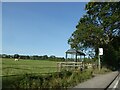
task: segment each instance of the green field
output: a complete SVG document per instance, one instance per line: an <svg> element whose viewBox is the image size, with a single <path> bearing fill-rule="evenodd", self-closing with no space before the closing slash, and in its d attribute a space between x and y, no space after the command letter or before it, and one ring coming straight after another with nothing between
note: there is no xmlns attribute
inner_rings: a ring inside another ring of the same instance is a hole
<svg viewBox="0 0 120 90"><path fill-rule="evenodd" d="M57 67L57 61L43 60L24 60L14 61L14 59L7 59L3 58L2 61L2 86L4 89L9 88L15 88L16 90L19 89L24 88L22 89L31 88L44 88L42 90L45 88L50 88L46 90L52 90L51 88L56 88L58 88L54 90L58 90L60 87L60 90L62 90L62 88L67 88L72 87L82 82L91 78L92 78L93 70L91 69L86 69L82 71L81 71L77 69L66 71L67 70L60 71L62 72L57 72ZM99 72L108 72L108 70L106 69L104 69ZM96 69L98 70L94 70L94 73L98 72L100 70ZM40 74L42 73L51 73L49 74ZM52 72L56 72L58 73L54 73Z"/></svg>
<svg viewBox="0 0 120 90"><path fill-rule="evenodd" d="M24 60L14 61L14 59L10 59L2 58L2 76L13 75L17 75L24 74L29 73L27 74L36 73L34 74L39 73L47 73L56 72L57 70L57 62L56 61L44 60Z"/></svg>

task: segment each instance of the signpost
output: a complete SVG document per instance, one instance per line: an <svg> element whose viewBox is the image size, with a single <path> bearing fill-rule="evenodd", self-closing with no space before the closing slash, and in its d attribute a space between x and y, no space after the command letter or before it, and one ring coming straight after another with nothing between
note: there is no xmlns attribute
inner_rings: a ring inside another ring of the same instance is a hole
<svg viewBox="0 0 120 90"><path fill-rule="evenodd" d="M99 48L99 55L103 55L103 48Z"/></svg>
<svg viewBox="0 0 120 90"><path fill-rule="evenodd" d="M103 48L99 48L99 52L98 59L99 71L101 67L100 56L101 55L103 55Z"/></svg>

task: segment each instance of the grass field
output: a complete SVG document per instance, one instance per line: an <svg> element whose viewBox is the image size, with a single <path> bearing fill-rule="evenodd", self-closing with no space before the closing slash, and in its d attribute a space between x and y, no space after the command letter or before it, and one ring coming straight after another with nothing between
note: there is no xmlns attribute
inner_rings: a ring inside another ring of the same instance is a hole
<svg viewBox="0 0 120 90"><path fill-rule="evenodd" d="M64 70L60 72L54 73L51 72L57 72L57 61L43 60L24 60L14 61L14 59L7 59L3 58L2 61L2 86L4 89L9 88L21 89L32 88L32 89L37 88L44 88L39 90L43 90L45 88L50 88L46 90L51 90L55 88L57 88L54 90L62 90L62 88L67 88L72 87L80 83L93 77L93 70L91 69L86 69L82 71L76 69L69 71ZM104 73L109 71L106 69L101 69L100 73L101 72ZM96 74L96 70L99 75L98 69L97 68L94 72L94 74ZM51 74L40 74L42 73L49 73Z"/></svg>
<svg viewBox="0 0 120 90"><path fill-rule="evenodd" d="M36 73L47 73L56 72L57 70L57 62L48 60L24 60L14 61L14 59L8 59L2 58L2 76L13 75L17 75L24 74L29 73L27 74Z"/></svg>

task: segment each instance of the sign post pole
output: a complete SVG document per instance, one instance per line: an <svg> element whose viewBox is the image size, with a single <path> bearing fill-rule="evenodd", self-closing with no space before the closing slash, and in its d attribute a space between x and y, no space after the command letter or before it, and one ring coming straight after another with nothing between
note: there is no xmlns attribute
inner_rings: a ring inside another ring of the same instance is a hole
<svg viewBox="0 0 120 90"><path fill-rule="evenodd" d="M101 66L100 55L98 55L98 65L99 71L101 68Z"/></svg>

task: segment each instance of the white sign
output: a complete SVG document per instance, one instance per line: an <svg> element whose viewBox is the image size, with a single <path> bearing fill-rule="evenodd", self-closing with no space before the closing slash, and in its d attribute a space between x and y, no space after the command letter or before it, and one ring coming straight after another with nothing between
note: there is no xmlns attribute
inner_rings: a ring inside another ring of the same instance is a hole
<svg viewBox="0 0 120 90"><path fill-rule="evenodd" d="M99 48L99 55L103 55L103 48Z"/></svg>

